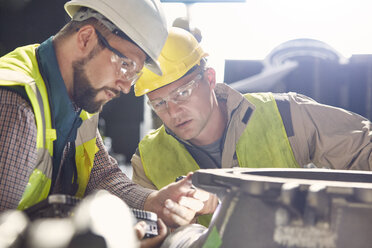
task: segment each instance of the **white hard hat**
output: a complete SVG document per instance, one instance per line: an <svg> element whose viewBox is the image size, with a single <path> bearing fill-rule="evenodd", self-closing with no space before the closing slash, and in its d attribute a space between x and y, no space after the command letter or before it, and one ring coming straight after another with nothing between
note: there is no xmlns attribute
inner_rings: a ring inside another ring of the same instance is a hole
<svg viewBox="0 0 372 248"><path fill-rule="evenodd" d="M162 73L157 59L160 53L168 35L167 30L165 17L160 5L159 0L71 0L65 4L65 11L72 17L82 7L88 7L100 13L113 23L131 39L149 56L150 60L146 66L156 74L161 75Z"/></svg>

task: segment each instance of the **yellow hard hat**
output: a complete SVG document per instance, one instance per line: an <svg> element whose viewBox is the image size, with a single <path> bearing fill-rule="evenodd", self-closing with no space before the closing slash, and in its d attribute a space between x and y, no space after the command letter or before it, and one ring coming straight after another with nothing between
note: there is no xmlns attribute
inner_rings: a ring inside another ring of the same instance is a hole
<svg viewBox="0 0 372 248"><path fill-rule="evenodd" d="M171 27L168 32L169 32L168 37L158 59L161 69L163 73L162 76L157 75L146 68L143 69L143 74L136 83L134 87L135 95L137 96L141 96L175 81L179 79L189 71L193 67L197 64L200 64L200 60L204 57L209 56L203 50L192 34L185 30L175 27Z"/></svg>

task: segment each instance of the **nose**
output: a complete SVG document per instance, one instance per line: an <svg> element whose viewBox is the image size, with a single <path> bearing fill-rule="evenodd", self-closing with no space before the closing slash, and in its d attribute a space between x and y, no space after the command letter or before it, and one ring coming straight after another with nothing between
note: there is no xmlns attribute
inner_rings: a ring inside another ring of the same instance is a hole
<svg viewBox="0 0 372 248"><path fill-rule="evenodd" d="M128 81L121 80L117 80L116 84L124 94L128 94L130 91L131 87L131 83Z"/></svg>
<svg viewBox="0 0 372 248"><path fill-rule="evenodd" d="M180 105L172 101L167 101L167 111L170 117L174 118L178 117L178 116L181 112L182 109L181 109Z"/></svg>

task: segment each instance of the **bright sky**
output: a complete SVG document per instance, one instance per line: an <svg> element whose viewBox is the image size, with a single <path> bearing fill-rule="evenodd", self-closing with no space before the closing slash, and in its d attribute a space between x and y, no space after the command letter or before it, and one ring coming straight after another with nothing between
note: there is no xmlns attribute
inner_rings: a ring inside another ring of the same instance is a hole
<svg viewBox="0 0 372 248"><path fill-rule="evenodd" d="M344 56L349 57L353 54L372 54L372 0L366 0L249 0L244 3L198 3L189 6L189 12L192 23L202 31L203 39L202 44L205 49L217 63L221 64L224 59L263 59L277 46L286 41L301 38L308 38L315 39L325 42ZM175 18L188 15L183 3L162 3L170 27Z"/></svg>

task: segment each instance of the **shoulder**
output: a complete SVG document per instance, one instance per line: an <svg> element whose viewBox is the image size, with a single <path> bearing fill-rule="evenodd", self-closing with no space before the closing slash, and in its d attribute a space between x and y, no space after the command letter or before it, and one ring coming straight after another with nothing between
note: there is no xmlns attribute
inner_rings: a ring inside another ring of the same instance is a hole
<svg viewBox="0 0 372 248"><path fill-rule="evenodd" d="M32 115L33 113L32 108L28 100L21 94L14 90L10 89L6 87L1 87L0 85L0 105L2 105L8 107L5 109L15 109L18 111L27 112L31 112Z"/></svg>
<svg viewBox="0 0 372 248"><path fill-rule="evenodd" d="M0 139L0 143L6 141L8 146L10 147L9 141L12 141L15 150L20 148L20 146L25 146L24 149L20 149L23 154L27 154L27 151L32 151L33 153L36 148L36 143L37 129L36 125L35 116L32 108L28 102L17 93L7 90L0 86L0 137L3 139Z"/></svg>
<svg viewBox="0 0 372 248"><path fill-rule="evenodd" d="M286 93L272 93L272 94L274 98L277 102L283 102L300 103L313 103L311 104L317 103L315 100L310 97L299 93L293 92L290 92Z"/></svg>
<svg viewBox="0 0 372 248"><path fill-rule="evenodd" d="M141 141L142 142L150 142L160 138L165 135L167 134L165 130L164 124L163 126L162 124L159 128L151 131L146 135L145 136Z"/></svg>

